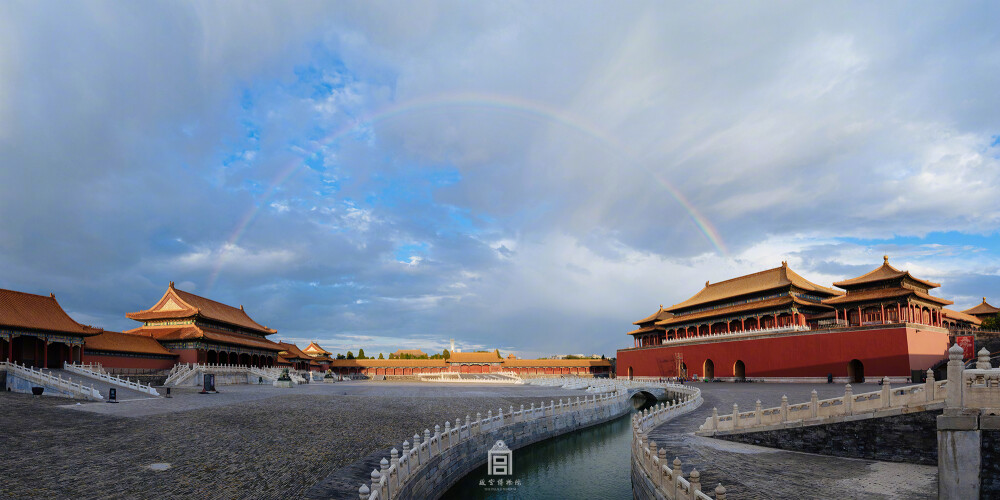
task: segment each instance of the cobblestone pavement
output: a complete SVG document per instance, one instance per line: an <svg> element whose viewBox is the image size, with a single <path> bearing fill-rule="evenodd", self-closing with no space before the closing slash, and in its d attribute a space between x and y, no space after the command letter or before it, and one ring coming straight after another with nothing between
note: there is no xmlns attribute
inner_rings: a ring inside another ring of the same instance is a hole
<svg viewBox="0 0 1000 500"><path fill-rule="evenodd" d="M717 384L700 384L705 402L698 410L662 424L649 433L658 446L667 448L668 460L679 457L686 477L694 467L700 471L702 483L706 490L712 490L720 482L727 488L727 497L742 499L863 498L883 499L894 498L908 499L936 497L937 468L930 466L843 458L785 451L696 436L692 434L710 415L713 407L718 407L720 414L731 413L733 403L739 404L740 411L750 411L759 398L764 408L779 406L782 395L788 395L790 403L807 402L811 391L816 389L820 399L835 397L843 394L843 386L834 384ZM876 384L854 384L855 394L879 390Z"/></svg>
<svg viewBox="0 0 1000 500"><path fill-rule="evenodd" d="M333 472L381 450L397 446L406 436L467 414L558 399L583 392L531 386L471 386L346 382L300 386L289 390L254 386L222 386L220 395L199 395L193 390L174 390L174 398L123 402L117 405L98 403L66 405L68 400L0 392L0 471L0 498L296 498ZM149 469L153 463L171 464L165 472Z"/></svg>

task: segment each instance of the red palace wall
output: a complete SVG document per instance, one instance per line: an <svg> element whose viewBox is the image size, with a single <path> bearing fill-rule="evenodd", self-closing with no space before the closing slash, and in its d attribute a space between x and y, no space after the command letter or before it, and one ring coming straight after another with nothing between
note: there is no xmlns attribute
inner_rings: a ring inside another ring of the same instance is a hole
<svg viewBox="0 0 1000 500"><path fill-rule="evenodd" d="M675 354L682 353L688 376L704 376L705 361L711 359L714 364L714 377L719 378L733 377L737 360L744 361L746 378L771 377L789 378L802 377L825 377L830 372L836 377L848 377L848 363L855 358L863 363L866 378L883 376L906 377L911 375L911 370L924 370L947 356L948 334L943 330L922 330L900 326L891 328L837 331L813 334L657 347L618 351L617 376L626 378L631 367L633 376L677 377Z"/></svg>
<svg viewBox="0 0 1000 500"><path fill-rule="evenodd" d="M83 363L99 363L106 368L130 368L153 369L171 369L175 364L175 359L159 359L132 357L114 356L95 355L85 351L83 358Z"/></svg>

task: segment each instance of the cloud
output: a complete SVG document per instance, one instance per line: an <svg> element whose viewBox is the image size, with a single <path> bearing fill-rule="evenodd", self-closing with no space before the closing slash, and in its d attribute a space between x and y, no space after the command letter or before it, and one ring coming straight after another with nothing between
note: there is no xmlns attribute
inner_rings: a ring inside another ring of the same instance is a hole
<svg viewBox="0 0 1000 500"><path fill-rule="evenodd" d="M735 5L721 11L700 5L429 2L422 5L312 2L244 8L222 2L120 5L16 3L0 7L0 256L0 286L57 295L69 310L113 328L131 327L122 314L150 306L170 280L227 303L244 304L255 318L294 338L336 342L436 346L453 337L469 345L532 352L614 352L632 321L695 292L706 279L715 281L775 266L785 260L820 285L868 271L888 252L894 261L944 285L939 293L965 303L996 292L1000 126L1000 50L993 35L996 6L910 6L905 21L891 5Z"/></svg>

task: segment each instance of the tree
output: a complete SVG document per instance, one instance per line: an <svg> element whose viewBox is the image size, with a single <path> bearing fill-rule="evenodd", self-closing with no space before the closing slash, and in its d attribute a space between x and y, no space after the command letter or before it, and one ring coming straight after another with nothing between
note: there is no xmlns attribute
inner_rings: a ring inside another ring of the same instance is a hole
<svg viewBox="0 0 1000 500"><path fill-rule="evenodd" d="M359 349L359 353L358 354L357 359L366 359L363 349Z"/></svg>
<svg viewBox="0 0 1000 500"><path fill-rule="evenodd" d="M378 359L384 359L383 355L384 354L380 353L379 352Z"/></svg>
<svg viewBox="0 0 1000 500"><path fill-rule="evenodd" d="M602 360L605 360L606 358L604 354L602 354L601 357Z"/></svg>
<svg viewBox="0 0 1000 500"><path fill-rule="evenodd" d="M346 357L342 354L337 353L336 359L346 359Z"/></svg>
<svg viewBox="0 0 1000 500"><path fill-rule="evenodd" d="M444 349L442 355L444 359L450 359L451 354L448 349Z"/></svg>
<svg viewBox="0 0 1000 500"><path fill-rule="evenodd" d="M992 331L1000 330L1000 312L999 314L987 318L983 320L980 327L984 330L994 330Z"/></svg>
<svg viewBox="0 0 1000 500"><path fill-rule="evenodd" d="M498 349L495 349L495 353L497 358L501 358L502 357Z"/></svg>
<svg viewBox="0 0 1000 500"><path fill-rule="evenodd" d="M346 358L347 359L355 359L355 358L352 352L350 351L348 351Z"/></svg>

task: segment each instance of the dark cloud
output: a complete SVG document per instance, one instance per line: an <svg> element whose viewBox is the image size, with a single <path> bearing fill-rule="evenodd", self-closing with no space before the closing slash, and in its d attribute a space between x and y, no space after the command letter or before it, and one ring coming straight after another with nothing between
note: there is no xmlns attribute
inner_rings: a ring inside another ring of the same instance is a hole
<svg viewBox="0 0 1000 500"><path fill-rule="evenodd" d="M297 2L293 5L149 2L140 5L7 3L0 11L0 286L57 295L68 310L111 328L129 328L123 313L152 305L170 280L247 310L291 338L327 339L331 348L440 342L453 337L468 345L541 351L605 352L628 344L623 334L632 320L695 293L704 279L720 280L790 260L821 283L871 270L887 252L942 281L961 300L995 290L994 244L969 249L951 244L941 231L992 236L1000 226L998 129L1000 56L992 6L908 5L902 17L898 5L732 5L721 11L694 4L522 4ZM897 240L928 235L947 250Z"/></svg>

